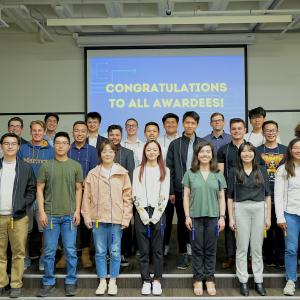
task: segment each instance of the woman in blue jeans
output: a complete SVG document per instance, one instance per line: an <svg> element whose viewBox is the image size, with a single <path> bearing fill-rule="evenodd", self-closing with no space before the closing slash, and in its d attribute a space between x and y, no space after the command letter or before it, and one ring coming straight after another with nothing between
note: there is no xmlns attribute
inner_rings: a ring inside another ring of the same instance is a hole
<svg viewBox="0 0 300 300"><path fill-rule="evenodd" d="M102 163L89 172L84 184L84 194L82 204L81 212L84 218L85 225L92 230L96 253L95 258L97 274L100 279L99 285L96 291L96 295L103 295L107 289L107 284L106 280L107 274L107 259L106 261L107 250L109 250L110 260L110 279L108 287L108 295L117 295L117 288L116 279L119 274L121 259L121 244L122 230L128 226L132 215L132 209L131 184L127 170L120 165L114 162L115 156L117 151L116 146L108 141L104 141L99 148L99 158Z"/></svg>
<svg viewBox="0 0 300 300"><path fill-rule="evenodd" d="M283 292L286 295L295 295L295 283L297 280L297 260L298 244L300 229L300 138L295 138L290 142L288 146L286 160L285 164L278 168L275 179L275 207L278 226L284 231L285 241L285 262L286 278L287 282Z"/></svg>

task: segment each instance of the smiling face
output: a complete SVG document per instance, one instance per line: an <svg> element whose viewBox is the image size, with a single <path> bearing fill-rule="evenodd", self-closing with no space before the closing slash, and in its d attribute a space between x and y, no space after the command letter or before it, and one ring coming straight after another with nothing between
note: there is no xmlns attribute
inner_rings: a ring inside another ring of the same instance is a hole
<svg viewBox="0 0 300 300"><path fill-rule="evenodd" d="M157 161L158 156L159 158L160 153L158 145L155 142L151 142L146 146L145 151L145 155L148 161Z"/></svg>
<svg viewBox="0 0 300 300"><path fill-rule="evenodd" d="M46 125L47 130L51 132L55 132L57 128L58 123L56 117L52 116L51 116L47 118Z"/></svg>
<svg viewBox="0 0 300 300"><path fill-rule="evenodd" d="M241 140L243 139L246 132L246 129L243 123L241 122L235 122L237 123L233 123L230 128L230 132L233 140Z"/></svg>
<svg viewBox="0 0 300 300"><path fill-rule="evenodd" d="M292 146L291 153L293 159L299 163L300 161L300 141L297 142Z"/></svg>
<svg viewBox="0 0 300 300"><path fill-rule="evenodd" d="M118 129L113 129L109 132L108 137L109 141L113 143L113 144L117 146L118 145L121 143L122 138L122 134L120 130Z"/></svg>
<svg viewBox="0 0 300 300"><path fill-rule="evenodd" d="M19 149L19 147L17 139L14 137L5 137L1 146L1 148L3 152L4 159L7 159L16 158L17 153Z"/></svg>
<svg viewBox="0 0 300 300"><path fill-rule="evenodd" d="M20 121L14 120L15 121L10 121L8 128L8 132L11 133L13 133L20 137L22 134L22 125Z"/></svg>
<svg viewBox="0 0 300 300"><path fill-rule="evenodd" d="M32 141L37 144L42 142L44 138L45 132L44 128L39 124L33 124L31 128L31 131Z"/></svg>
<svg viewBox="0 0 300 300"><path fill-rule="evenodd" d="M137 133L138 126L136 121L134 120L128 120L125 125L126 133L127 131L127 136L135 136Z"/></svg>
<svg viewBox="0 0 300 300"><path fill-rule="evenodd" d="M116 154L114 150L113 150L109 144L106 144L100 154L102 162L106 164L110 164L114 162L114 159Z"/></svg>
<svg viewBox="0 0 300 300"><path fill-rule="evenodd" d="M244 146L246 147L241 151L240 156L241 159L243 163L252 163L253 160L255 155L254 151L252 151L248 146Z"/></svg>
<svg viewBox="0 0 300 300"><path fill-rule="evenodd" d="M271 124L266 124L264 127L263 134L267 142L272 143L270 142L275 142L277 140L278 132L277 126L274 124L269 123Z"/></svg>
<svg viewBox="0 0 300 300"><path fill-rule="evenodd" d="M86 141L88 134L88 130L86 125L84 124L76 124L73 129L73 137L75 141L75 142L80 143L84 143Z"/></svg>
<svg viewBox="0 0 300 300"><path fill-rule="evenodd" d="M159 128L158 130L157 126L153 125L148 125L145 130L145 136L147 140L148 141L157 140L157 139L159 135Z"/></svg>
<svg viewBox="0 0 300 300"><path fill-rule="evenodd" d="M211 147L209 145L205 145L207 146L202 147L198 153L198 160L200 163L201 164L208 164L212 160L213 154Z"/></svg>
<svg viewBox="0 0 300 300"><path fill-rule="evenodd" d="M100 127L100 123L98 119L96 118L88 118L87 121L87 125L89 133L98 133Z"/></svg>
<svg viewBox="0 0 300 300"><path fill-rule="evenodd" d="M167 118L163 124L166 134L171 136L176 134L177 132L178 127L178 123L176 119L174 118Z"/></svg>

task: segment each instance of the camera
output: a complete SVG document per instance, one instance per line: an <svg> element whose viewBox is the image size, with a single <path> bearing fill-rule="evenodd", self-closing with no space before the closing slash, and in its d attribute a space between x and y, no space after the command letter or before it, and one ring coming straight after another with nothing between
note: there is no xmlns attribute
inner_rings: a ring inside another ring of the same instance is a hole
<svg viewBox="0 0 300 300"><path fill-rule="evenodd" d="M170 16L172 13L171 9L167 8L166 11L166 15Z"/></svg>

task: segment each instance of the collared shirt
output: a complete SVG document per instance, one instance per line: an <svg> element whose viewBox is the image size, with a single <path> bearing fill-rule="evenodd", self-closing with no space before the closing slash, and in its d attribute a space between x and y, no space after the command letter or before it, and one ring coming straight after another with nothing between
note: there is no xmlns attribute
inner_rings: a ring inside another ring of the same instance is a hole
<svg viewBox="0 0 300 300"><path fill-rule="evenodd" d="M189 170L191 167L193 156L194 149L193 146L195 139L195 134L190 138L189 142L187 155L186 166L186 170Z"/></svg>
<svg viewBox="0 0 300 300"><path fill-rule="evenodd" d="M216 137L213 132L209 134L202 139L204 139L209 142L214 146L214 150L216 154L218 151L222 146L231 142L231 135L226 133L223 130L223 132L220 136Z"/></svg>
<svg viewBox="0 0 300 300"><path fill-rule="evenodd" d="M51 137L47 134L44 135L44 140L48 141L49 145L52 147L53 147L55 134Z"/></svg>
<svg viewBox="0 0 300 300"><path fill-rule="evenodd" d="M121 146L122 146L128 149L133 151L134 153L134 157L135 167L137 167L141 162L139 155L140 157L140 152L143 152L143 150L145 143L138 139L137 139L135 143L132 143L127 139L121 142Z"/></svg>
<svg viewBox="0 0 300 300"><path fill-rule="evenodd" d="M99 164L99 160L97 150L96 148L86 143L84 146L79 149L77 148L75 143L72 143L69 151L68 152L68 157L76 161L81 165L84 177L85 178L90 170L94 168Z"/></svg>
<svg viewBox="0 0 300 300"><path fill-rule="evenodd" d="M158 141L161 146L163 146L167 151L168 149L168 148L171 142L176 139L180 137L178 133L177 132L175 136L170 136L166 134L165 134L162 136L158 137L157 141Z"/></svg>

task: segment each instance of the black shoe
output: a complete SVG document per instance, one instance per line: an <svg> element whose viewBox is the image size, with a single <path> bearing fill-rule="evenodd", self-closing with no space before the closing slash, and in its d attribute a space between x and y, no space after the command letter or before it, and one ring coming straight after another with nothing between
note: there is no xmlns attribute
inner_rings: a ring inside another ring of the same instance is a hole
<svg viewBox="0 0 300 300"><path fill-rule="evenodd" d="M53 285L43 285L41 289L39 291L37 295L37 297L46 297L52 292L55 290L55 286Z"/></svg>
<svg viewBox="0 0 300 300"><path fill-rule="evenodd" d="M7 286L0 288L0 296L6 295L5 294L10 288L10 287L8 284Z"/></svg>
<svg viewBox="0 0 300 300"><path fill-rule="evenodd" d="M11 288L10 292L10 296L8 297L13 298L17 298L21 296L22 289L20 288Z"/></svg>
<svg viewBox="0 0 300 300"><path fill-rule="evenodd" d="M244 296L249 296L249 294L248 283L240 283L240 294Z"/></svg>
<svg viewBox="0 0 300 300"><path fill-rule="evenodd" d="M75 296L76 294L76 285L74 284L65 284L65 295L68 296Z"/></svg>
<svg viewBox="0 0 300 300"><path fill-rule="evenodd" d="M189 265L189 261L188 256L187 254L181 254L178 260L177 261L177 269L183 270L187 269Z"/></svg>
<svg viewBox="0 0 300 300"><path fill-rule="evenodd" d="M124 267L128 267L129 266L129 262L125 255L121 255L121 266Z"/></svg>
<svg viewBox="0 0 300 300"><path fill-rule="evenodd" d="M255 290L259 295L264 296L266 295L266 290L263 285L263 283L255 283Z"/></svg>

